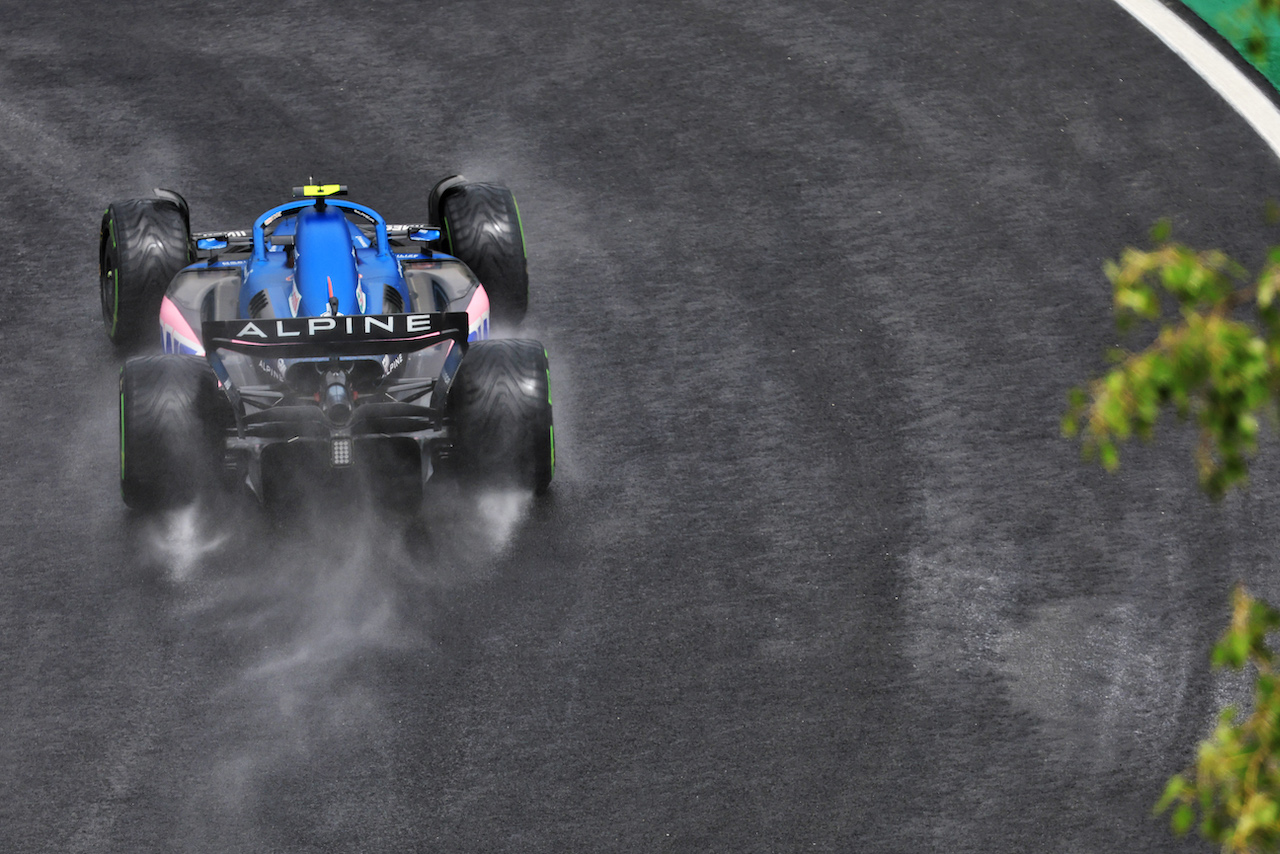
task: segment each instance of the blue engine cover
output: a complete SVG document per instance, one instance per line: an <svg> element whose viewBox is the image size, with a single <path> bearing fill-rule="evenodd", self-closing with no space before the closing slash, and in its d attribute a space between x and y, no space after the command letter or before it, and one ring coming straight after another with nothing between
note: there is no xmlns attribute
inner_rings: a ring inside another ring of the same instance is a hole
<svg viewBox="0 0 1280 854"><path fill-rule="evenodd" d="M346 315L362 314L360 302L367 302L356 297L359 280L352 232L354 228L338 208L330 206L321 211L312 207L299 210L295 240L296 258L294 277L301 299L297 316L316 316L330 313L330 297L338 298L338 313Z"/></svg>
<svg viewBox="0 0 1280 854"><path fill-rule="evenodd" d="M277 317L330 315L330 296L338 298L338 313L348 315L385 313L384 299L388 286L398 292L400 309L410 308L410 295L396 258L386 245L381 251L343 212L344 208L368 209L347 202L332 202L320 208L310 203L285 205L263 215L255 225L256 237L255 257L248 268L239 301L240 317L259 316L265 313L260 293L265 291L270 313ZM293 249L269 243L263 236L263 225L271 215L284 215L273 231L274 238L293 236ZM385 223L371 211L379 230L378 240L385 244Z"/></svg>

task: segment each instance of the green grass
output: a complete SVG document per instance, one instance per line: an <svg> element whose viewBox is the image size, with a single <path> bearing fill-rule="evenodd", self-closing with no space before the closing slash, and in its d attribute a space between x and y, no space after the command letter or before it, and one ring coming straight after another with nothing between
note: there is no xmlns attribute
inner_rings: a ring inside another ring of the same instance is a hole
<svg viewBox="0 0 1280 854"><path fill-rule="evenodd" d="M1273 17L1264 18L1253 11L1255 3L1248 0L1181 0L1184 4L1223 36L1278 89L1280 89L1280 21ZM1249 44L1259 33L1265 37L1267 47L1262 57L1249 50Z"/></svg>

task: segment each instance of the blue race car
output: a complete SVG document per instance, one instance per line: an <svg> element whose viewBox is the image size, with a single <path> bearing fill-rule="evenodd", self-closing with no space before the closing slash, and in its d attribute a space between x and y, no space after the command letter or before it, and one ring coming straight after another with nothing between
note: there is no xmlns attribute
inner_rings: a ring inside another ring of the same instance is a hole
<svg viewBox="0 0 1280 854"><path fill-rule="evenodd" d="M546 350L535 340L490 337L490 327L512 329L526 313L528 285L523 232L514 197L506 188L450 176L431 190L426 223L393 225L371 208L341 199L345 186L311 184L293 189L296 200L265 211L247 230L192 234L186 200L171 190L155 190L153 197L112 203L103 214L100 243L100 283L104 323L112 343L129 355L120 372L121 488L127 506L155 510L189 502L213 487L242 484L268 503L306 477L340 478L357 471L399 501L417 496L432 473L447 469L473 481L545 492L554 471L554 434Z"/></svg>

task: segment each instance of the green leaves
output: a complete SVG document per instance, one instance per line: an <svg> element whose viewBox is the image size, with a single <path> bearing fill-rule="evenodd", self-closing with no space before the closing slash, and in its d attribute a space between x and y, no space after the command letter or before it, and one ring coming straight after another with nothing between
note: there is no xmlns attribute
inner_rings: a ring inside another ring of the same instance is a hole
<svg viewBox="0 0 1280 854"><path fill-rule="evenodd" d="M1114 367L1102 376L1070 391L1062 428L1065 435L1082 438L1083 453L1113 472L1119 465L1119 445L1133 436L1150 439L1163 412L1194 422L1200 434L1194 458L1202 487L1215 499L1247 480L1248 462L1256 451L1260 421L1264 415L1280 422L1280 246L1272 249L1260 273L1251 280L1244 269L1219 251L1198 252L1170 241L1167 221L1151 230L1157 246L1149 251L1127 248L1118 261L1105 265L1113 286L1116 323L1123 331L1142 324L1155 327L1151 342L1139 351L1112 350L1107 357ZM1195 765L1170 780L1155 810L1169 813L1172 830L1183 835L1199 822L1199 832L1231 852L1280 851L1280 677L1266 636L1280 628L1280 612L1238 587L1234 593L1231 625L1213 649L1213 666L1256 670L1252 711L1245 717L1232 706L1221 711L1212 735L1200 744Z"/></svg>
<svg viewBox="0 0 1280 854"><path fill-rule="evenodd" d="M1238 670L1251 666L1257 670L1252 713L1242 720L1234 706L1222 710L1212 736L1200 744L1195 765L1171 779L1155 809L1158 814L1174 808L1169 822L1176 833L1187 834L1199 814L1201 834L1221 844L1225 850L1237 852L1275 851L1280 841L1280 696L1272 651L1266 644L1266 634L1280 627L1280 613L1238 586L1234 592L1231 625L1214 648L1213 664Z"/></svg>
<svg viewBox="0 0 1280 854"><path fill-rule="evenodd" d="M1280 392L1280 247L1273 254L1254 282L1247 282L1247 271L1218 250L1199 252L1179 244L1165 242L1150 251L1127 248L1118 262L1107 262L1106 272L1113 285L1115 317L1122 332L1139 323L1156 324L1155 340L1139 352L1114 351L1110 356L1116 366L1104 376L1070 392L1062 426L1065 436L1081 436L1086 459L1098 459L1109 472L1119 466L1119 445L1131 437L1152 438L1160 415L1167 410L1196 423L1200 437L1194 457L1201 484L1216 499L1247 480L1248 460L1254 455L1262 413L1277 414ZM1171 231L1166 220L1152 228L1153 239L1167 240Z"/></svg>
<svg viewBox="0 0 1280 854"><path fill-rule="evenodd" d="M1233 595L1233 615L1230 627L1214 648L1212 660L1215 667L1225 666L1238 670L1251 662L1266 666L1268 674L1273 661L1273 653L1266 644L1266 635L1280 627L1280 614L1267 603L1249 596L1243 589L1238 587Z"/></svg>

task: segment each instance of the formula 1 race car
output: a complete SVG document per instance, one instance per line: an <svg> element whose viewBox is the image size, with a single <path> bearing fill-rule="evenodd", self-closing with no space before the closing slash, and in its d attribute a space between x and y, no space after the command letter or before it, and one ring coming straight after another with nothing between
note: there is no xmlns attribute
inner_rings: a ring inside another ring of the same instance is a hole
<svg viewBox="0 0 1280 854"><path fill-rule="evenodd" d="M526 311L528 287L523 230L510 190L451 176L431 189L426 223L391 225L373 209L334 197L347 193L341 184L294 187L295 200L267 210L246 230L191 234L188 204L174 191L154 190L154 197L111 203L102 217L100 246L100 283L104 323L114 345L133 356L120 369L121 490L127 506L143 509L166 508L191 501L209 487L242 484L268 503L295 484L299 471L332 479L357 470L396 496L417 496L432 473L447 469L475 482L546 491L554 471L554 437L547 354L540 342L523 339L489 339L490 326L514 328Z"/></svg>

